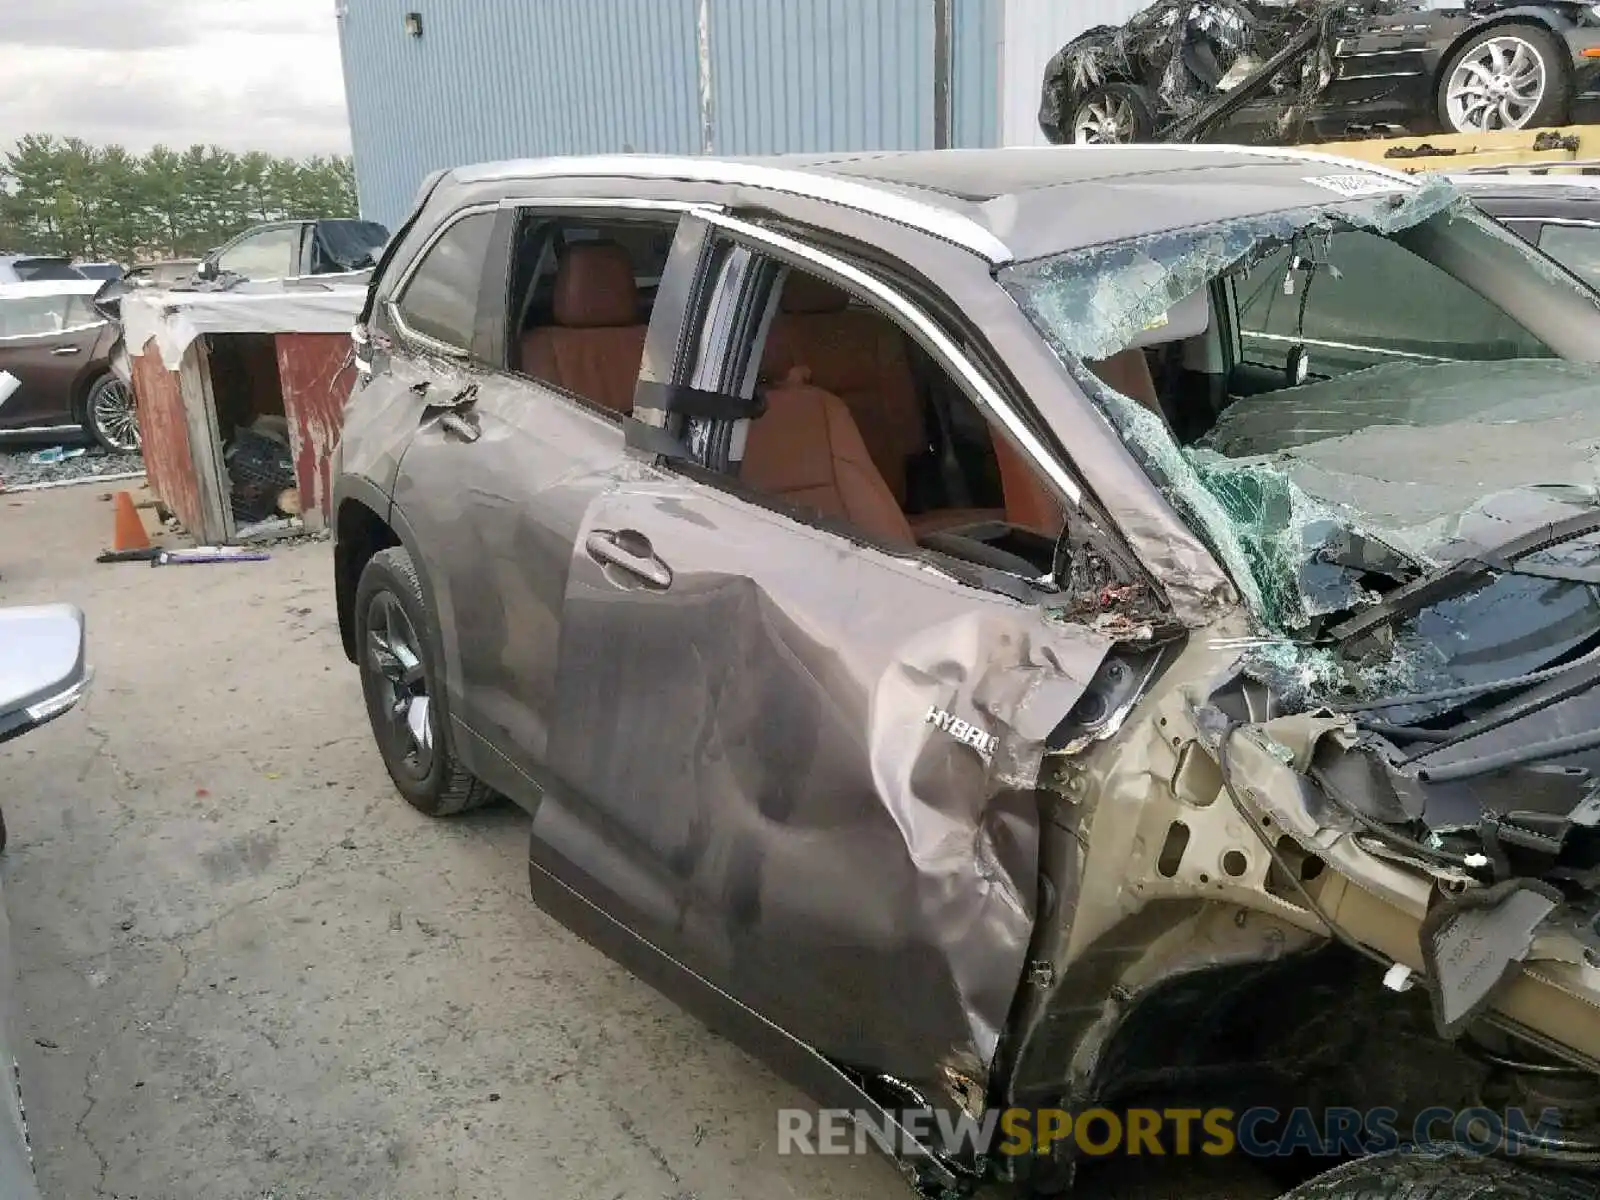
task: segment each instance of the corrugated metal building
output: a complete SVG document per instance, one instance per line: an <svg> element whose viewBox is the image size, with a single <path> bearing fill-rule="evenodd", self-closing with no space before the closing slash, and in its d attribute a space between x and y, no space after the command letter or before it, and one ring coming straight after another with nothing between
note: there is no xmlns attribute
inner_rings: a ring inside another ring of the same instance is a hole
<svg viewBox="0 0 1600 1200"><path fill-rule="evenodd" d="M625 151L739 154L1035 143L1039 80L1046 61L1063 42L1088 25L1123 19L1144 0L338 0L340 34L357 175L364 215L394 225L405 215L424 174L436 168L510 157Z"/></svg>

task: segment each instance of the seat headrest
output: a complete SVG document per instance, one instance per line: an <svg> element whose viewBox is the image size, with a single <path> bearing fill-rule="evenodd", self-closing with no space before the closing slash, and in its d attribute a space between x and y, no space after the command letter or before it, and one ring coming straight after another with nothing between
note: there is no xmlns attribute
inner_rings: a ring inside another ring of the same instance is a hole
<svg viewBox="0 0 1600 1200"><path fill-rule="evenodd" d="M634 326L639 323L637 289L631 260L625 248L612 243L596 242L570 245L562 253L557 267L553 298L553 314L556 325L572 328L612 327Z"/></svg>
<svg viewBox="0 0 1600 1200"><path fill-rule="evenodd" d="M780 302L781 311L792 314L816 314L842 311L848 306L850 299L849 294L831 283L813 276L791 270L786 279Z"/></svg>

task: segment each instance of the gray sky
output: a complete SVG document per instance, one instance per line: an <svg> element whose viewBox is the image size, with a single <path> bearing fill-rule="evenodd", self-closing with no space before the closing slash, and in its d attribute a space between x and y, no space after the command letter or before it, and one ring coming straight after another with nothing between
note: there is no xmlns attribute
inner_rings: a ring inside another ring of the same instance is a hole
<svg viewBox="0 0 1600 1200"><path fill-rule="evenodd" d="M290 155L348 153L349 135L339 56L335 0L0 0L7 12L0 24L0 150L26 132L76 136L95 143L119 143L138 153L160 142L179 149L198 141L240 151L255 149Z"/></svg>

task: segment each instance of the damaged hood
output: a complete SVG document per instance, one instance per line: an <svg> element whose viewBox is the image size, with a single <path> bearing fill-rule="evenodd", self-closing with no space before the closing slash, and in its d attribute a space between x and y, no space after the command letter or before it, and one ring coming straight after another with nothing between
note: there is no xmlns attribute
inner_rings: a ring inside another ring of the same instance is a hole
<svg viewBox="0 0 1600 1200"><path fill-rule="evenodd" d="M1323 618L1377 604L1386 592L1447 561L1461 535L1450 527L1494 496L1546 485L1600 485L1595 456L1600 452L1600 366L1559 359L1389 365L1234 401L1200 445L1181 445L1162 415L1105 384L1092 366L1161 336L1187 302L1287 245L1316 256L1319 240L1342 228L1400 240L1473 260L1472 269L1495 279L1514 276L1522 308L1558 314L1550 333L1572 359L1600 354L1600 304L1593 293L1510 234L1479 215L1442 179L1414 187L1379 176L1352 173L1338 184L1360 198L1172 231L1019 264L1002 272L1002 283L1117 431L1131 452L1227 568L1261 626L1271 633L1314 637Z"/></svg>
<svg viewBox="0 0 1600 1200"><path fill-rule="evenodd" d="M1406 552L1433 563L1454 561L1472 541L1496 543L1514 531L1503 517L1482 525L1484 506L1502 511L1514 505L1492 499L1503 493L1562 484L1590 490L1600 484L1600 367L1557 360L1515 360L1493 363L1388 364L1231 406L1195 451L1198 460L1283 471L1306 494L1360 521L1363 527ZM1545 497L1528 498L1523 521L1547 517Z"/></svg>

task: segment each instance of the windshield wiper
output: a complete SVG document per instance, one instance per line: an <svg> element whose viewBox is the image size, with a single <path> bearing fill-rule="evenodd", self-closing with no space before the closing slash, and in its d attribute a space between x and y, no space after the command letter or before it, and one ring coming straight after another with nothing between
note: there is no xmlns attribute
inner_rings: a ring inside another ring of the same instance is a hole
<svg viewBox="0 0 1600 1200"><path fill-rule="evenodd" d="M1600 584L1600 576L1566 568L1520 567L1518 560L1538 552L1600 531L1600 507L1531 530L1427 575L1390 593L1384 601L1331 628L1327 634L1335 644L1349 642L1420 610L1468 592L1486 575L1501 573L1520 574L1579 583Z"/></svg>

